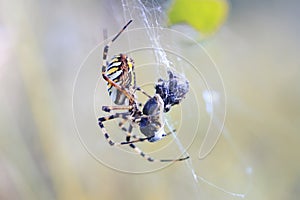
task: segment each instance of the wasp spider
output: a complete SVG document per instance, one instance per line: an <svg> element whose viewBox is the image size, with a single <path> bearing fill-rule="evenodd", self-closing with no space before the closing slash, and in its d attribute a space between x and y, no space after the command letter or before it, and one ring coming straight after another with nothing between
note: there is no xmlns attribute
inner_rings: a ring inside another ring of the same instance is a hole
<svg viewBox="0 0 300 200"><path fill-rule="evenodd" d="M103 56L102 76L107 83L107 87L108 93L115 105L116 106L103 106L102 110L109 113L112 111L120 111L105 117L101 117L97 120L105 138L111 146L129 145L132 148L140 155L149 161L154 162L172 162L185 160L189 157L174 159L155 159L147 155L139 148L135 144L135 143L144 141L155 142L168 135L164 130L163 111L164 113L165 103L159 93L154 95L153 97L149 95L139 87L136 86L136 80L134 70L134 61L125 54L116 55L108 62L107 57L109 48L113 42L117 39L132 21L131 19L114 38L104 47ZM126 134L126 141L122 142L115 142L110 137L104 126L103 122L115 119L117 118L121 119L119 126ZM136 100L136 90L149 97L144 106ZM141 132L146 137L139 137L132 134L133 126L137 124ZM127 129L125 126L127 122L129 124Z"/></svg>

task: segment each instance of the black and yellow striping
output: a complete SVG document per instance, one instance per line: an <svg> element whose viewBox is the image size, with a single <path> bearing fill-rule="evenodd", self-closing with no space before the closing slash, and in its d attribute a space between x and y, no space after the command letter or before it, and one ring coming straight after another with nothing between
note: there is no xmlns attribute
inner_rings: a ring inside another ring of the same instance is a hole
<svg viewBox="0 0 300 200"><path fill-rule="evenodd" d="M124 54L121 54L114 56L107 66L105 73L107 77L118 85L123 89L127 90L131 90L135 85L135 81L134 64L133 60ZM123 92L119 90L109 83L107 83L107 89L110 96L115 104L120 105L124 105L127 98L124 92Z"/></svg>

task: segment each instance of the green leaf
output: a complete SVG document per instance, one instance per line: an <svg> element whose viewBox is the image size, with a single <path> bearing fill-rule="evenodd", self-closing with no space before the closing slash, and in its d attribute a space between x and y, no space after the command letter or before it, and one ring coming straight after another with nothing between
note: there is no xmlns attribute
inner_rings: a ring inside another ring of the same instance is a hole
<svg viewBox="0 0 300 200"><path fill-rule="evenodd" d="M186 23L193 27L200 32L204 34L210 34L218 30L219 27L223 24L227 17L228 13L228 4L226 0L174 0L173 4L168 12L170 23L169 25L173 25L179 23Z"/></svg>

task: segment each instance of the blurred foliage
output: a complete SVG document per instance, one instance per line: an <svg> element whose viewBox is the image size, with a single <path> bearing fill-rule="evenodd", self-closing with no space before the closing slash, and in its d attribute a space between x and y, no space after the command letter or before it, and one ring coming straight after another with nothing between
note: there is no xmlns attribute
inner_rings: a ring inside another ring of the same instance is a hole
<svg viewBox="0 0 300 200"><path fill-rule="evenodd" d="M50 1L24 0L12 1L0 0L0 187L0 200L41 199L45 200L86 199L146 199L238 199L213 188L208 184L202 181L195 185L190 171L185 164L177 163L154 173L139 174L119 173L95 161L84 149L78 138L73 117L72 97L74 81L80 64L92 48L103 41L102 31L105 27L111 35L124 25L124 6L132 13L139 8L117 1ZM265 199L279 200L283 199L298 200L300 195L300 163L297 159L300 151L300 92L299 87L300 81L300 44L299 1L291 1L273 0L271 5L269 1L250 1L230 0L230 18L215 38L206 43L205 47L217 64L226 88L227 104L226 122L225 127L233 141L223 139L229 135L222 136L213 152L205 160L198 160L200 140L193 143L189 150L196 172L208 180L231 191L244 192L248 181L245 177L242 164L236 157L240 156L253 170L249 192L244 199L266 200ZM218 29L226 19L228 12L228 5L226 1L209 0L175 0L169 12L171 24L182 22L188 23L202 33L212 33ZM85 110L87 105L94 109L94 94L91 99L82 94L79 104L83 119L80 124L85 135L98 137L92 144L108 159L119 160L129 166L153 166L142 159L126 151L117 152L126 155L115 157L114 150L106 143L97 123L96 113ZM83 81L91 81L93 77L101 76L101 50L99 47L97 59L89 60L91 64L86 72L89 76ZM195 46L183 44L182 55L191 54L191 62L199 64L202 60ZM120 39L111 51L118 51L125 48ZM95 89L83 83L82 90L94 93ZM97 104L95 108L98 117L102 103L95 100ZM137 37L130 44L144 42ZM114 137L123 136L120 132L111 132ZM101 91L96 91L96 97L103 98ZM203 125L207 122L202 120L198 129L203 130ZM131 16L137 21L141 18L140 14ZM192 132L186 130L179 135L185 136ZM205 66L199 65L200 72L205 72ZM127 36L131 28L138 27L138 24L130 26ZM148 57L140 59L144 64ZM192 122L186 115L185 120ZM156 11L160 8L152 6ZM132 157L134 162L128 161ZM127 39L124 33L123 40Z"/></svg>
<svg viewBox="0 0 300 200"><path fill-rule="evenodd" d="M170 25L173 25L177 23L186 23L188 24L200 32L204 34L210 34L216 31L223 24L226 19L228 15L228 4L226 0L175 0L173 4L168 12L169 20Z"/></svg>

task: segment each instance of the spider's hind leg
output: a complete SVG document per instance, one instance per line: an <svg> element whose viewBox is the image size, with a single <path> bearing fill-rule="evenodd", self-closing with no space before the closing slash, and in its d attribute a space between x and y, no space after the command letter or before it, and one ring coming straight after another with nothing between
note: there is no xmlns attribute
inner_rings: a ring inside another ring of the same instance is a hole
<svg viewBox="0 0 300 200"><path fill-rule="evenodd" d="M125 128L125 124L128 120L123 119L120 123L119 121L119 124L118 124L122 131L124 131L126 134L126 140L127 142L131 140L130 139L131 137L136 138L136 135L132 135L132 131L133 127L130 123L128 128L129 129Z"/></svg>
<svg viewBox="0 0 300 200"><path fill-rule="evenodd" d="M141 142L146 140L150 138L144 137L142 137L142 138L134 134L132 134L133 127L132 124L129 124L128 128L129 129L125 128L125 123L128 121L124 119L124 120L119 123L119 127L122 128L120 129L126 133L126 141L124 142L120 142L120 145L123 145L132 143ZM134 140L131 140L131 138L134 138Z"/></svg>
<svg viewBox="0 0 300 200"><path fill-rule="evenodd" d="M171 162L182 161L187 159L190 157L186 157L177 159L155 159L146 154L132 142L126 141L128 142L120 143L114 142L110 137L103 124L103 122L111 120L117 118L121 118L127 121L129 117L127 113L118 113L104 117L101 117L98 119L101 130L102 131L105 138L111 146L117 146L127 144L132 148L140 155L146 159L151 162ZM137 138L136 140L137 142L141 142L149 138ZM132 127L132 125L130 125L128 129L129 135L131 135Z"/></svg>
<svg viewBox="0 0 300 200"><path fill-rule="evenodd" d="M130 123L128 129L126 129L124 125L129 119L129 115L124 113L117 113L105 117L101 117L98 119L99 125L103 134L105 138L111 146L118 146L132 143L136 142L140 142L145 140L149 138L141 138L135 135L132 135L133 126ZM117 118L121 118L123 119L119 124L120 129L126 133L126 141L124 142L117 142L113 141L105 128L103 122L111 120ZM130 141L131 137L135 139L132 142Z"/></svg>
<svg viewBox="0 0 300 200"><path fill-rule="evenodd" d="M152 138L152 136L150 137L140 137L134 134L132 134L132 130L133 128L132 124L129 124L128 128L129 129L125 128L125 124L128 120L127 119L123 119L123 120L118 123L120 124L118 124L121 130L126 133L126 141L124 142L120 142L120 145L124 145L133 143L142 142L146 140L148 140ZM164 136L168 136L172 134L172 132L171 131L165 134L167 135ZM174 132L177 130L175 129L172 130ZM133 138L133 140L130 139Z"/></svg>
<svg viewBox="0 0 300 200"><path fill-rule="evenodd" d="M117 143L113 141L110 137L110 136L105 128L103 124L103 122L111 120L117 118L121 118L125 120L129 119L128 118L128 114L122 113L118 113L104 117L100 117L98 120L99 126L100 127L103 134L105 138L111 146L116 146L121 144L119 143Z"/></svg>
<svg viewBox="0 0 300 200"><path fill-rule="evenodd" d="M172 162L181 161L185 160L189 158L189 156L181 158L175 159L157 159L153 158L146 154L139 148L135 145L135 144L131 143L128 145L135 150L138 154L147 160L151 162Z"/></svg>

